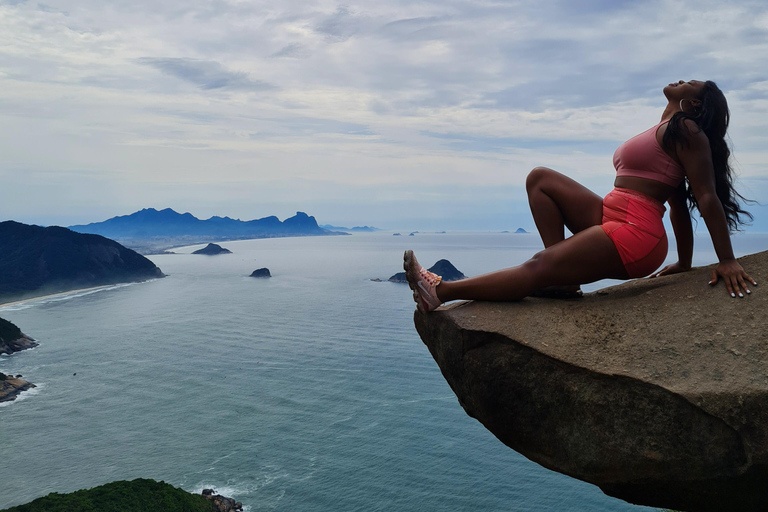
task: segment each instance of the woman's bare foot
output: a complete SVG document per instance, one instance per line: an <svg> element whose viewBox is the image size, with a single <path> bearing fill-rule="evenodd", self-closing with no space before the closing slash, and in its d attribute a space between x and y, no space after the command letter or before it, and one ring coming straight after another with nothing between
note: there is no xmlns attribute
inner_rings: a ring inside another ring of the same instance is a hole
<svg viewBox="0 0 768 512"><path fill-rule="evenodd" d="M413 291L413 297L418 309L423 312L429 312L439 307L442 303L438 297L436 289L443 278L423 268L418 262L412 250L407 250L404 254L404 264L403 266L409 286Z"/></svg>

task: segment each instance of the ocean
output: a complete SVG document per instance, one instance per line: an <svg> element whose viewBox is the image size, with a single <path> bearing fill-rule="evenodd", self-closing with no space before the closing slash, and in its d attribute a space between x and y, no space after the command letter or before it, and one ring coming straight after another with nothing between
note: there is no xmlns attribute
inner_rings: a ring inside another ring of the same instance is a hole
<svg viewBox="0 0 768 512"><path fill-rule="evenodd" d="M178 249L178 254L150 257L169 277L144 283L115 286L2 307L0 314L41 343L34 349L0 358L0 373L21 374L39 387L0 407L0 509L20 504L52 492L69 492L117 480L152 477L197 493L208 487L243 502L249 511L652 511L604 495L597 487L545 469L509 449L463 411L413 327L414 304L407 285L370 281L400 272L403 249L412 248L427 266L444 257L469 276L521 263L542 247L538 235L497 233L420 233L412 237L383 232L346 236L262 239L221 243L234 254L210 257L189 254L201 245ZM768 234L747 234L733 237L737 255L768 249ZM694 265L716 262L706 233L697 235ZM273 278L250 279L251 271L268 266ZM606 281L584 287L587 292L615 282Z"/></svg>

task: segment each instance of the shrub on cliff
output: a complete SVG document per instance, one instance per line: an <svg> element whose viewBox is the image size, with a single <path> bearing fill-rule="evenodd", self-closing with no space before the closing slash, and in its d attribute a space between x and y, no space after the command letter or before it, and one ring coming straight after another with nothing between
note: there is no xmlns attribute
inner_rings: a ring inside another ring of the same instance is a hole
<svg viewBox="0 0 768 512"><path fill-rule="evenodd" d="M152 511L175 512L213 512L213 505L200 495L195 495L165 483L147 479L138 479L131 481L117 481L87 490L81 490L67 494L53 493L26 504L6 509L0 512L145 512Z"/></svg>
<svg viewBox="0 0 768 512"><path fill-rule="evenodd" d="M17 326L10 322L0 318L0 342L5 341L12 341L21 338L23 334Z"/></svg>

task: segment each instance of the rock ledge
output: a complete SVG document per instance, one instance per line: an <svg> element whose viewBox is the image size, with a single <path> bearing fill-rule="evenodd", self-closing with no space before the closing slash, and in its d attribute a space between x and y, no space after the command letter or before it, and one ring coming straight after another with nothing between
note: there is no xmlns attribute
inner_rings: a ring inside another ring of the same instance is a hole
<svg viewBox="0 0 768 512"><path fill-rule="evenodd" d="M747 299L729 299L722 285L707 287L711 267L662 278L636 280L590 294L579 300L526 299L515 303L465 302L441 308L430 314L415 313L415 326L465 410L510 447L543 466L599 486L607 494L640 505L699 511L748 511L768 509L768 353L768 335L763 324L768 303L768 251L740 258L741 265L760 284Z"/></svg>

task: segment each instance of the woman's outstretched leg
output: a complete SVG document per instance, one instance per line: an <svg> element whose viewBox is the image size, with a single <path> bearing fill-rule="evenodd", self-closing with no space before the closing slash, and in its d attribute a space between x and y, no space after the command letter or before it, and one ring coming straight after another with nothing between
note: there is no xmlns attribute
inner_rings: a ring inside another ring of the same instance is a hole
<svg viewBox="0 0 768 512"><path fill-rule="evenodd" d="M607 278L624 279L629 278L614 243L598 225L583 230L571 237L540 252L522 265L463 280L451 282L431 282L425 277L420 280L421 269L410 251L406 252L406 276L411 287L414 291L414 298L422 311L431 311L441 303L457 299L500 301L518 300L531 294L534 290L553 285L579 285ZM411 262L409 266L409 253Z"/></svg>

